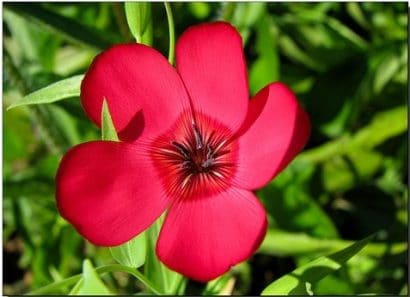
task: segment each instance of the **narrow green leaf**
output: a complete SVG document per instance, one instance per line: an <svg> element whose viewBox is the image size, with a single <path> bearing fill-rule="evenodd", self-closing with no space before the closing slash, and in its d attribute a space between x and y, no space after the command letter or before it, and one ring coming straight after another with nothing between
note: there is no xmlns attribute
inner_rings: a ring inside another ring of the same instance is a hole
<svg viewBox="0 0 410 297"><path fill-rule="evenodd" d="M361 49L365 49L368 47L368 43L360 36L353 31L343 23L341 22L337 19L330 17L328 17L325 24L328 26L341 36L347 40L348 40L359 48Z"/></svg>
<svg viewBox="0 0 410 297"><path fill-rule="evenodd" d="M367 30L370 26L361 8L359 3L355 2L348 2L350 3L346 3L346 5L347 11L352 18L360 25Z"/></svg>
<svg viewBox="0 0 410 297"><path fill-rule="evenodd" d="M382 143L390 138L404 133L407 129L407 106L401 106L385 111L376 114L368 125L364 127L352 136L348 135L345 135L335 140L328 142L323 145L314 148L299 154L298 159L313 162L321 162L339 155L343 155L349 152L352 152L358 148L368 150Z"/></svg>
<svg viewBox="0 0 410 297"><path fill-rule="evenodd" d="M145 261L146 253L146 236L145 231L129 241L119 246L109 248L112 255L117 262L123 265L135 268L137 268L143 265Z"/></svg>
<svg viewBox="0 0 410 297"><path fill-rule="evenodd" d="M373 236L370 236L357 242L342 250L328 256L324 256L316 259L309 263L298 268L275 281L265 288L261 294L262 295L313 295L311 288L317 282L329 274L339 269L351 258L361 251L369 242Z"/></svg>
<svg viewBox="0 0 410 297"><path fill-rule="evenodd" d="M81 278L75 285L71 290L69 293L69 295L79 295L79 291L81 290L83 283L83 278Z"/></svg>
<svg viewBox="0 0 410 297"><path fill-rule="evenodd" d="M76 21L47 9L43 8L41 4L22 5L21 3L8 3L5 5L5 9L9 9L23 16L33 19L43 25L47 28L61 34L68 39L74 42L100 49L104 49L115 43L115 39L114 36L107 36L110 34L104 34L99 32L94 28L87 27Z"/></svg>
<svg viewBox="0 0 410 297"><path fill-rule="evenodd" d="M101 132L102 130L102 138L103 140L107 140L118 141L118 137L109 111L108 105L105 99L104 99L102 107L101 121L102 125Z"/></svg>
<svg viewBox="0 0 410 297"><path fill-rule="evenodd" d="M90 260L86 259L83 263L83 276L79 283L75 286L71 292L77 295L110 295L111 293L106 287L95 270Z"/></svg>
<svg viewBox="0 0 410 297"><path fill-rule="evenodd" d="M124 6L125 8L125 12L128 25L132 34L137 42L141 43L142 37L147 29L149 24L151 21L151 4L148 2L125 2Z"/></svg>
<svg viewBox="0 0 410 297"><path fill-rule="evenodd" d="M282 257L289 256L296 256L312 254L324 254L333 252L345 248L354 243L353 241L338 239L325 239L313 237L303 233L290 232L274 229L269 229L263 242L258 252L263 254ZM369 243L363 250L363 254L374 257L379 257L386 254L391 255L396 255L405 252L407 249L407 242L389 243L384 243L378 242L376 243Z"/></svg>
<svg viewBox="0 0 410 297"><path fill-rule="evenodd" d="M38 104L43 104L50 103L69 98L76 97L80 96L80 85L84 75L77 75L57 82L36 91L24 97L10 105L7 110L14 108L18 106Z"/></svg>
<svg viewBox="0 0 410 297"><path fill-rule="evenodd" d="M284 35L279 38L279 45L281 49L281 52L285 55L290 59L296 62L298 62L308 67L313 70L319 71L319 72L324 70L324 66L313 59L302 49L297 45L295 41L288 36Z"/></svg>
<svg viewBox="0 0 410 297"><path fill-rule="evenodd" d="M375 73L373 88L375 93L380 93L387 84L395 75L399 70L401 66L400 60L399 57L393 54L388 56L384 59L383 60L378 67Z"/></svg>
<svg viewBox="0 0 410 297"><path fill-rule="evenodd" d="M4 11L3 18L7 25L12 35L16 40L18 44L18 50L24 51L24 54L28 59L33 60L37 58L36 55L37 51L35 45L33 41L33 35L30 34L28 23L26 20L17 14L9 10L5 9ZM10 52L14 55L14 50Z"/></svg>

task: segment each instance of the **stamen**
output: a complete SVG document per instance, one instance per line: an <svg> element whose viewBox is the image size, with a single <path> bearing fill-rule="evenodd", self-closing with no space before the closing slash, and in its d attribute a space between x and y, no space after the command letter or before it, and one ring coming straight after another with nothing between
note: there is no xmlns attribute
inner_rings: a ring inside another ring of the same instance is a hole
<svg viewBox="0 0 410 297"><path fill-rule="evenodd" d="M212 173L212 174L220 178L224 178L222 177L224 176L217 171L215 170L210 172Z"/></svg>
<svg viewBox="0 0 410 297"><path fill-rule="evenodd" d="M209 159L212 157L213 153L212 149L211 148L209 142L207 145L207 151L206 158Z"/></svg>
<svg viewBox="0 0 410 297"><path fill-rule="evenodd" d="M175 141L172 141L171 144L178 149L180 153L184 156L185 159L190 159L190 153L188 149L183 145Z"/></svg>
<svg viewBox="0 0 410 297"><path fill-rule="evenodd" d="M176 199L182 199L208 193L213 193L227 187L229 181L235 170L235 150L237 146L229 130L204 116L199 114L196 119L192 119L181 118L168 133L162 136L156 143L157 149L153 151L153 157L167 187L167 194Z"/></svg>
<svg viewBox="0 0 410 297"><path fill-rule="evenodd" d="M224 144L228 141L226 139L221 142L219 144L214 150L216 152L218 152L219 149L224 146Z"/></svg>
<svg viewBox="0 0 410 297"><path fill-rule="evenodd" d="M202 135L201 135L199 130L195 123L193 122L192 124L195 138L196 142L196 147L197 149L201 149L203 148L203 144Z"/></svg>
<svg viewBox="0 0 410 297"><path fill-rule="evenodd" d="M182 169L186 169L191 167L192 165L192 161L190 160L186 160L182 163L181 167Z"/></svg>
<svg viewBox="0 0 410 297"><path fill-rule="evenodd" d="M183 190L188 183L192 175L193 174L188 174L184 179L181 185L181 187Z"/></svg>

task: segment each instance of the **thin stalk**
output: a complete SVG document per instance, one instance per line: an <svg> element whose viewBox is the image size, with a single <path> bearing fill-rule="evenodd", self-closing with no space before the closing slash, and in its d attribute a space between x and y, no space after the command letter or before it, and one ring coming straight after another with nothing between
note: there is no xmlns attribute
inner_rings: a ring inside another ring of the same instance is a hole
<svg viewBox="0 0 410 297"><path fill-rule="evenodd" d="M110 272L123 272L128 273L135 277L155 294L158 295L164 294L153 285L147 278L136 269L119 264L111 264L113 265L108 265L96 268L96 272L100 275ZM73 276L57 282L51 284L35 290L29 293L28 295L46 294L52 292L61 287L66 286L74 285L76 283L82 278L82 273L77 275Z"/></svg>
<svg viewBox="0 0 410 297"><path fill-rule="evenodd" d="M171 64L175 63L174 62L174 57L175 37L175 32L173 16L170 4L168 2L164 2L165 7L167 16L169 31L169 52L168 59Z"/></svg>

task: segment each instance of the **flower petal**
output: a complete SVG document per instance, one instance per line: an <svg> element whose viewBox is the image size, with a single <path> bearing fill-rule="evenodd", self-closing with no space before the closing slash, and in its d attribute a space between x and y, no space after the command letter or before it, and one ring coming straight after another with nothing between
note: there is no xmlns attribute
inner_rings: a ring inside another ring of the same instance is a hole
<svg viewBox="0 0 410 297"><path fill-rule="evenodd" d="M172 269L198 281L208 281L228 271L230 267L248 258L259 246L266 232L266 217L264 209L252 192L240 189L232 188L210 197L191 200L181 200L172 205L168 213L160 233L156 248L158 257L163 262Z"/></svg>
<svg viewBox="0 0 410 297"><path fill-rule="evenodd" d="M237 173L234 179L234 184L239 187L247 189L256 189L263 186L288 165L288 164L303 147L307 142L310 132L310 122L307 115L300 106L295 96L289 88L281 83L273 83L263 89L250 101L248 114L240 133L238 141L239 145L239 152Z"/></svg>
<svg viewBox="0 0 410 297"><path fill-rule="evenodd" d="M58 208L62 216L66 219L86 238L93 243L102 246L113 246L118 245L129 240L147 228L165 209L168 205L168 201L163 193L154 169L145 154L141 150L137 150L135 145L125 143L105 141L95 141L78 145L70 150L61 161L56 180L56 194Z"/></svg>
<svg viewBox="0 0 410 297"><path fill-rule="evenodd" d="M193 26L186 30L179 39L176 46L176 63L177 69L183 80L193 103L195 110L216 118L229 128L234 132L240 127L246 115L249 96L247 78L245 59L243 53L241 38L236 29L227 23L218 22Z"/></svg>
<svg viewBox="0 0 410 297"><path fill-rule="evenodd" d="M151 138L160 133L176 120L182 111L189 108L189 101L183 83L176 71L160 53L149 47L138 44L124 44L114 46L97 56L90 67L81 85L81 102L87 114L94 123L101 127L101 114L103 98L107 101L114 124L121 139L127 141L133 141L139 136L149 135Z"/></svg>

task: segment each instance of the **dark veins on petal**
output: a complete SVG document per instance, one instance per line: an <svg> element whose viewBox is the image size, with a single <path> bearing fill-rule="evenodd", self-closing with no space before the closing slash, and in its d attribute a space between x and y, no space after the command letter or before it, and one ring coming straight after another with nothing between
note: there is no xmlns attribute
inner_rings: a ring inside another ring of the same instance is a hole
<svg viewBox="0 0 410 297"><path fill-rule="evenodd" d="M215 121L204 115L196 113L194 118L189 112L184 112L169 131L154 141L151 152L154 163L159 172L168 195L175 199L198 198L227 188L232 177L235 171L235 166L237 145L233 139L232 133L225 127Z"/></svg>

